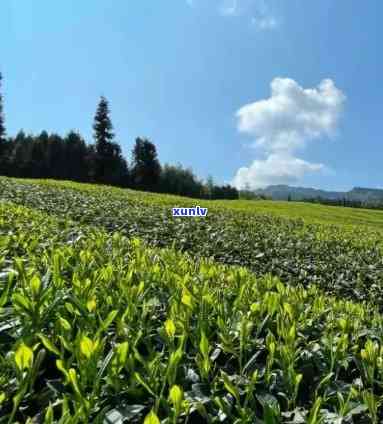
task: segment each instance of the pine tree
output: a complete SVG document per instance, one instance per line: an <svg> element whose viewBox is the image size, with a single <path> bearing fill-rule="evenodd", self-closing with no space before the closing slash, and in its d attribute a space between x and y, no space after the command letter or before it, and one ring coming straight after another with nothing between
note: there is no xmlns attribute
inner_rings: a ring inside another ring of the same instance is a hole
<svg viewBox="0 0 383 424"><path fill-rule="evenodd" d="M96 143L96 147L97 153L101 156L108 154L110 149L109 145L114 139L113 127L109 114L110 116L109 104L105 97L101 96L96 113L93 126L94 132L94 136Z"/></svg>
<svg viewBox="0 0 383 424"><path fill-rule="evenodd" d="M112 143L114 138L113 127L110 116L109 104L105 97L101 96L95 115L93 128L94 130L94 137L96 144L95 176L96 182L106 183L110 182L110 177L108 174L110 171L111 160L113 156L113 148Z"/></svg>
<svg viewBox="0 0 383 424"><path fill-rule="evenodd" d="M95 151L95 171L90 173L94 175L96 182L107 184L118 185L123 184L127 177L128 170L126 162L123 157L119 144L113 141L114 139L113 127L110 116L109 104L105 97L101 96L94 119L94 123L93 127L94 131L94 137L96 142Z"/></svg>

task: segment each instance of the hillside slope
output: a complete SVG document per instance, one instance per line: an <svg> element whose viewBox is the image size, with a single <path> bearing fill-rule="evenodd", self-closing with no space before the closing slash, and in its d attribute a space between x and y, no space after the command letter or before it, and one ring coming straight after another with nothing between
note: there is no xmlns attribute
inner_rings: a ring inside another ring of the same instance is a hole
<svg viewBox="0 0 383 424"><path fill-rule="evenodd" d="M279 216L276 212L278 205L263 203L267 210L274 210L274 214L260 212L262 206L255 202L202 202L210 209L206 218L172 217L171 206L196 204L194 200L97 186L49 181L20 181L8 179L0 179L0 201L7 201L33 208L63 219L69 219L82 225L90 225L112 232L119 231L129 237L137 237L154 247L172 247L183 252L188 252L196 258L208 257L227 265L240 265L246 267L257 275L271 273L287 283L308 285L313 282L328 293L360 301L371 300L383 309L383 284L382 237L375 225L321 225L310 219L291 219L291 205L286 210L290 217ZM358 211L368 217L371 211ZM344 214L342 208L330 208L340 212Z"/></svg>
<svg viewBox="0 0 383 424"><path fill-rule="evenodd" d="M303 219L308 223L314 223L333 224L346 226L368 227L372 230L383 231L383 211L376 210L330 206L300 202L275 201L263 200L258 201L238 200L216 200L212 201L189 198L167 194L151 193L113 187L79 183L69 181L17 179L0 177L0 194L7 191L7 182L12 182L20 184L31 184L37 186L75 190L84 193L99 193L108 197L131 200L169 207L178 206L193 206L198 205L215 210L241 211L252 214L270 214L290 218Z"/></svg>

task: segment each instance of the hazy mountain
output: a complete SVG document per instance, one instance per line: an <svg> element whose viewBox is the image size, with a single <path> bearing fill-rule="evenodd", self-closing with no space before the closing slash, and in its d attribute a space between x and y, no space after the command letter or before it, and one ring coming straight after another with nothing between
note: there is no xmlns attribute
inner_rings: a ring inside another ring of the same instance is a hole
<svg viewBox="0 0 383 424"><path fill-rule="evenodd" d="M338 191L329 191L311 188L300 187L296 187L285 185L272 185L262 189L255 190L255 194L264 195L273 199L274 200L286 200L290 197L291 200L315 199L319 198L329 200L340 200L344 199L348 200L365 202L370 203L383 202L383 189L379 189L355 187L351 190L346 192Z"/></svg>

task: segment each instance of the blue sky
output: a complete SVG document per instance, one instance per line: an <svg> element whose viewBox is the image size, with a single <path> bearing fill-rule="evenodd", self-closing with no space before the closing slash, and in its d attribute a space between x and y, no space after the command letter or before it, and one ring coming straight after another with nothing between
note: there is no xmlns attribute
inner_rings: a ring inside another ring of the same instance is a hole
<svg viewBox="0 0 383 424"><path fill-rule="evenodd" d="M72 129L80 131L88 142L92 142L92 121L99 97L104 94L109 101L116 134L126 156L130 156L135 137L146 136L156 144L161 163L181 163L192 168L199 177L204 178L211 174L218 183L228 182L255 187L272 183L282 183L345 190L354 186L383 187L382 159L383 87L383 57L381 53L383 2L379 0L360 2L325 0L318 1L282 0L88 0L50 1L46 0L0 0L0 69L4 77L3 88L6 122L9 136L21 129L35 133L45 129L63 134Z"/></svg>

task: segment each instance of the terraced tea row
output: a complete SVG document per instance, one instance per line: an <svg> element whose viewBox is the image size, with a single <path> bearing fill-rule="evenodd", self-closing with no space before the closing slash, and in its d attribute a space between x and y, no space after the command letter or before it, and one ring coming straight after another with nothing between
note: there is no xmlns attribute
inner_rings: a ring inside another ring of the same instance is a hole
<svg viewBox="0 0 383 424"><path fill-rule="evenodd" d="M326 296L314 286L307 288L282 284L277 278L269 276L257 278L244 268L218 265L207 259L196 260L188 255L146 246L136 239L130 240L120 233L110 234L10 204L0 204L0 422L89 423L129 422L134 423L219 423L295 423L376 422L383 417L381 403L383 392L383 318L372 306L354 303Z"/></svg>
<svg viewBox="0 0 383 424"><path fill-rule="evenodd" d="M383 307L383 266L380 235L371 230L363 228L307 224L302 220L294 220L268 215L257 215L210 205L207 218L178 218L171 215L169 196L141 195L130 196L130 191L107 189L103 187L65 183L27 183L1 178L0 183L0 200L26 205L59 217L71 219L76 222L99 227L112 232L118 230L128 237L138 237L153 246L161 247L170 246L182 251L187 251L195 257L211 257L220 263L245 266L259 275L270 273L280 277L283 282L308 284L314 282L328 293L360 301L372 300ZM184 204L172 204L172 206L190 205L194 202L189 198Z"/></svg>

